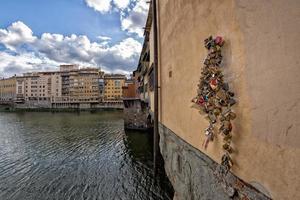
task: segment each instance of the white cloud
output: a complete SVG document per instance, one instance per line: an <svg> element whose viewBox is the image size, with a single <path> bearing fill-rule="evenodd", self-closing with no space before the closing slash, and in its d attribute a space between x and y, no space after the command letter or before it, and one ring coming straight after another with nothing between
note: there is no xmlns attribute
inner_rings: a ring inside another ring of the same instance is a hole
<svg viewBox="0 0 300 200"><path fill-rule="evenodd" d="M96 37L102 41L108 41L112 39L111 37L105 36L98 36L99 37Z"/></svg>
<svg viewBox="0 0 300 200"><path fill-rule="evenodd" d="M127 8L129 6L130 2L130 0L113 0L114 3L116 7L122 10L123 9Z"/></svg>
<svg viewBox="0 0 300 200"><path fill-rule="evenodd" d="M95 9L97 11L102 12L100 13L105 13L111 10L111 4L112 0L85 0L88 6Z"/></svg>
<svg viewBox="0 0 300 200"><path fill-rule="evenodd" d="M139 37L143 37L143 32L144 32L143 28L145 25L147 17L149 6L149 4L145 1L147 0L137 0L136 4L132 10L130 11L128 16L126 17L121 16L121 22L122 30L127 31L130 33L136 33Z"/></svg>
<svg viewBox="0 0 300 200"><path fill-rule="evenodd" d="M103 45L103 41L97 42L91 42L87 36L83 35L77 35L73 34L69 36L58 34L44 33L40 38L33 35L31 30L25 25L28 29L27 32L32 33L23 38L28 38L23 41L19 40L14 40L15 37L15 33L9 35L2 38L0 36L0 43L4 44L11 51L1 52L0 63L0 72L6 75L5 76L17 73L21 73L27 70L50 70L62 63L73 63L88 66L100 67L108 71L132 71L136 66L142 46L138 41L132 38L127 38L115 45ZM9 26L6 30L1 28L0 31L5 33L9 32ZM11 44L6 41L13 41L13 48L9 48ZM106 43L109 39L108 37L104 38L102 37ZM20 44L25 44L27 48L25 48Z"/></svg>
<svg viewBox="0 0 300 200"><path fill-rule="evenodd" d="M111 47L110 50L114 52L114 54L115 54L123 58L124 59L129 59L136 53L140 53L141 49L141 44L137 41L132 38L128 38L124 40L123 41L116 45Z"/></svg>
<svg viewBox="0 0 300 200"><path fill-rule="evenodd" d="M143 28L145 25L147 17L149 7L149 3L146 2L149 0L85 0L88 6L93 8L103 14L111 11L114 10L118 11L120 15L121 24L121 28L123 31L127 31L129 33L133 33L140 37L143 37L143 32L144 32ZM134 5L133 8L129 5Z"/></svg>
<svg viewBox="0 0 300 200"><path fill-rule="evenodd" d="M12 55L6 52L0 52L0 77L7 77L11 76L15 74L20 74L31 71L48 70L55 70L60 63L50 60L48 58L36 56L33 52L31 52L20 54Z"/></svg>
<svg viewBox="0 0 300 200"><path fill-rule="evenodd" d="M18 22L15 22L6 29L0 29L0 42L7 48L11 50L15 50L17 48L21 45L27 43L31 43L35 41L36 39L37 38L33 36L33 33L30 28L20 21L16 21Z"/></svg>
<svg viewBox="0 0 300 200"><path fill-rule="evenodd" d="M94 10L98 11L103 14L109 12L114 7L111 5L114 5L116 9L122 10L126 9L130 4L130 0L85 0L86 4L90 7L95 9Z"/></svg>

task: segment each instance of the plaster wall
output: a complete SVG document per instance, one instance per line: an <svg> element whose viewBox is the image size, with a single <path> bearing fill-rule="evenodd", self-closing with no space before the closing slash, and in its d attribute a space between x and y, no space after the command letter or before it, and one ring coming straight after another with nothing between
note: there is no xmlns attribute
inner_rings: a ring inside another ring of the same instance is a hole
<svg viewBox="0 0 300 200"><path fill-rule="evenodd" d="M222 139L219 135L206 151L201 147L205 137L203 133L209 122L192 107L191 99L196 96L197 88L204 59L208 53L204 47L203 40L210 35L219 35L224 37L226 42L223 48L223 71L225 75L225 79L236 94L238 104L233 107L238 116L233 123L233 147L235 151L233 155L234 164L232 172L247 182L255 186L275 199L300 199L300 183L299 179L300 163L300 136L299 132L300 106L300 70L299 65L300 41L298 37L300 29L300 0L276 0L270 1L250 0L164 0L158 1L159 19L159 38L160 94L160 122L177 134L181 138L219 163L222 153Z"/></svg>

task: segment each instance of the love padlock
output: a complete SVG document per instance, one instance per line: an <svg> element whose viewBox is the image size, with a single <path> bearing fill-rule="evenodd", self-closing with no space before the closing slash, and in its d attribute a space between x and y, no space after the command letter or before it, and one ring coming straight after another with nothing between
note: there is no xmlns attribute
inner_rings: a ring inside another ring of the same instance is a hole
<svg viewBox="0 0 300 200"><path fill-rule="evenodd" d="M224 45L224 41L222 37L221 36L217 36L214 41L216 42L214 43L221 47Z"/></svg>
<svg viewBox="0 0 300 200"><path fill-rule="evenodd" d="M236 118L236 114L231 111L231 107L236 103L233 92L229 91L229 84L224 81L224 76L220 67L222 62L223 58L221 50L225 42L221 36L217 36L216 39L210 36L204 40L204 44L208 51L207 57L205 59L198 86L197 97L192 101L196 104L200 106L199 112L203 114L203 111L210 122L210 126L205 130L205 140L203 144L204 149L206 149L210 141L213 141L214 135L214 126L219 125L217 121L219 117L220 123L219 132L222 133L223 139L223 149L225 150L225 154L222 156L222 160L221 164L229 171L233 163L229 154L233 152L231 145L232 137L232 125L231 120L234 120Z"/></svg>
<svg viewBox="0 0 300 200"><path fill-rule="evenodd" d="M214 79L211 79L209 83L210 87L214 90L216 90L218 87L218 81L215 77Z"/></svg>

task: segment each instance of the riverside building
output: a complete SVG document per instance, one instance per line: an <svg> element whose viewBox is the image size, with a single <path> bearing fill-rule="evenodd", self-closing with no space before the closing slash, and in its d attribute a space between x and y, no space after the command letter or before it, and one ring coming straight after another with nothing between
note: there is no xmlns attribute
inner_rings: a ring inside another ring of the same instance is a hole
<svg viewBox="0 0 300 200"><path fill-rule="evenodd" d="M111 103L118 103L122 104L122 97L123 91L122 93L122 88L125 84L126 77L125 75L117 74L105 74L104 77L105 88L104 91L104 102Z"/></svg>
<svg viewBox="0 0 300 200"><path fill-rule="evenodd" d="M23 76L18 76L0 80L0 103L5 103L15 104L16 107L27 108L97 108L100 104L104 102L105 91L107 95L106 101L119 101L122 97L122 86L124 85L126 77L123 75L109 75L104 78L104 72L96 68L81 68L77 65L60 65L60 71L24 73ZM109 89L105 89L105 79Z"/></svg>
<svg viewBox="0 0 300 200"><path fill-rule="evenodd" d="M16 80L16 76L13 77L5 79L1 79L0 82L0 101L4 102L8 102L7 103L14 100L16 97L16 86L17 82Z"/></svg>

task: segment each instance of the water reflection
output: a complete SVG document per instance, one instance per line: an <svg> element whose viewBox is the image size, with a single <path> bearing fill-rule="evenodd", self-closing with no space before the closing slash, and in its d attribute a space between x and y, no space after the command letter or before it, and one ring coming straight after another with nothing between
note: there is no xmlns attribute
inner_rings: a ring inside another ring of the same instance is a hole
<svg viewBox="0 0 300 200"><path fill-rule="evenodd" d="M152 176L152 139L150 134L135 132L124 132L123 126L122 113L118 112L102 112L93 114L87 113L0 113L0 199L26 199L30 200L35 199L171 199L172 190L162 168L159 170L160 174L155 180Z"/></svg>

